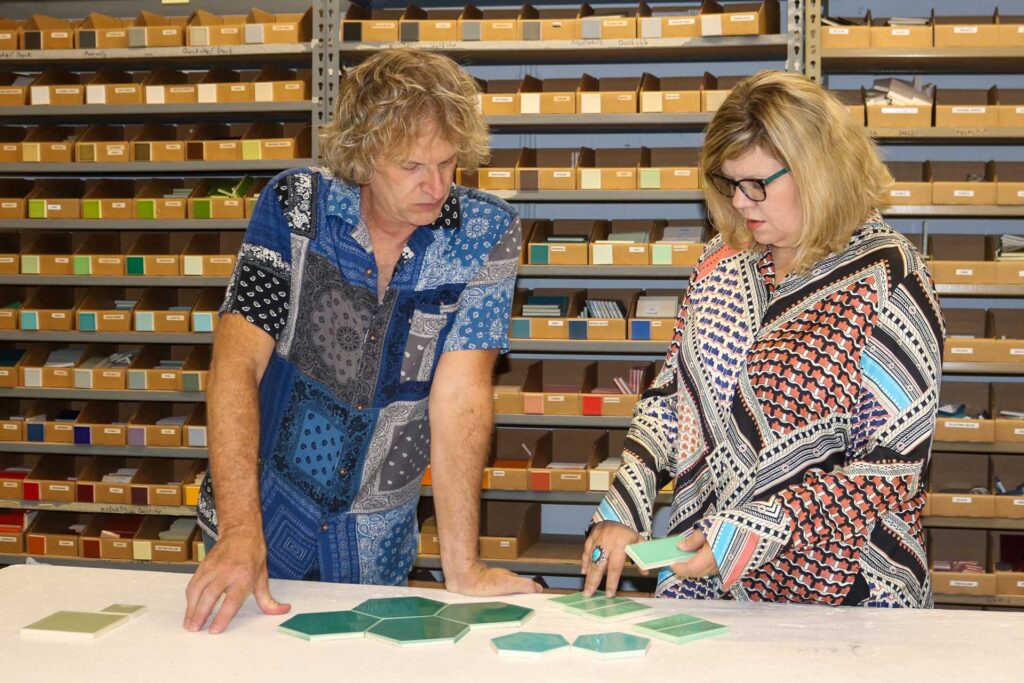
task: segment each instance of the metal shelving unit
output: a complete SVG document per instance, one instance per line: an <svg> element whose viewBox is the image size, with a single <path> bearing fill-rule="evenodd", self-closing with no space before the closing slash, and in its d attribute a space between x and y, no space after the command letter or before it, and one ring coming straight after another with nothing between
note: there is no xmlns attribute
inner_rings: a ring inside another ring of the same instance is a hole
<svg viewBox="0 0 1024 683"><path fill-rule="evenodd" d="M58 342L135 343L174 344L212 344L214 335L210 333L168 333L132 332L118 333L114 332L34 331L16 330L12 331L0 331L0 341Z"/></svg>
<svg viewBox="0 0 1024 683"><path fill-rule="evenodd" d="M159 287L196 288L216 286L227 286L228 277L190 276L61 276L37 275L0 275L0 285L35 286L45 285L98 287L103 286L126 287Z"/></svg>
<svg viewBox="0 0 1024 683"><path fill-rule="evenodd" d="M145 175L151 173L205 173L279 171L290 168L314 165L313 159L302 158L298 159L227 161L144 162L119 163L111 162L89 163L83 162L67 164L59 163L22 163L0 164L0 175L19 175L27 177L35 177L40 174L54 175L93 176L97 174L122 174Z"/></svg>
<svg viewBox="0 0 1024 683"><path fill-rule="evenodd" d="M197 514L195 508L190 506L160 506L96 503L62 502L31 500L12 500L0 499L0 509L89 513L125 514L155 515L189 517L193 517Z"/></svg>
<svg viewBox="0 0 1024 683"><path fill-rule="evenodd" d="M699 190L681 190L677 191L661 190L610 190L528 191L495 190L488 193L510 202L622 202L626 201L647 202L703 202L703 192Z"/></svg>
<svg viewBox="0 0 1024 683"><path fill-rule="evenodd" d="M923 526L930 528L982 529L1024 531L1024 519L996 518L952 517L929 516L923 518Z"/></svg>
<svg viewBox="0 0 1024 683"><path fill-rule="evenodd" d="M59 231L63 230L142 231L194 231L217 230L244 230L247 226L248 221L244 219L198 219L176 220L146 220L142 219L122 220L96 219L0 219L0 229L25 231L34 230Z"/></svg>
<svg viewBox="0 0 1024 683"><path fill-rule="evenodd" d="M586 427L603 429L612 428L629 428L631 421L631 417L582 416L578 415L561 416L557 415L535 415L495 414L495 426L514 426L547 428L554 427L567 427L571 428Z"/></svg>
<svg viewBox="0 0 1024 683"><path fill-rule="evenodd" d="M0 453L27 453L95 456L93 455L132 457L193 458L202 459L207 457L207 449L195 448L180 448L116 446L91 446L70 444L23 442L0 442Z"/></svg>
<svg viewBox="0 0 1024 683"><path fill-rule="evenodd" d="M0 60L6 67L23 69L32 67L38 69L57 65L69 68L78 66L93 67L98 62L117 63L122 69L127 65L149 65L154 64L179 66L183 65L204 66L210 65L225 66L258 62L268 62L292 65L308 65L316 46L311 43L287 44L259 44L204 46L125 48L105 49L33 50L0 50Z"/></svg>
<svg viewBox="0 0 1024 683"><path fill-rule="evenodd" d="M1016 73L1024 71L1024 48L994 47L978 48L930 48L909 49L874 48L862 49L821 49L822 67L831 73L839 74L940 72L945 73Z"/></svg>
<svg viewBox="0 0 1024 683"><path fill-rule="evenodd" d="M154 104L122 105L90 104L75 106L52 106L40 105L6 106L0 107L0 120L23 120L44 118L69 119L80 117L101 117L113 120L169 118L250 117L254 115L271 114L277 117L303 115L308 117L315 106L311 101L273 102Z"/></svg>
<svg viewBox="0 0 1024 683"><path fill-rule="evenodd" d="M694 268L686 266L629 266L607 265L589 265L569 266L521 264L518 269L518 276L523 277L568 277L591 278L670 278L685 279L691 277Z"/></svg>
<svg viewBox="0 0 1024 683"><path fill-rule="evenodd" d="M0 565L24 564L30 559L39 563L57 566L80 567L100 567L118 569L171 572L176 573L194 573L199 563L191 562L178 563L145 561L122 561L73 557L65 557L50 555L0 554Z"/></svg>
<svg viewBox="0 0 1024 683"><path fill-rule="evenodd" d="M899 217L1024 217L1024 206L995 205L893 205L883 208L881 212L884 216Z"/></svg>
<svg viewBox="0 0 1024 683"><path fill-rule="evenodd" d="M196 403L206 401L206 394L202 392L189 392L142 390L108 390L86 389L38 388L16 387L18 388L0 388L0 398L38 399L77 400L103 400Z"/></svg>
<svg viewBox="0 0 1024 683"><path fill-rule="evenodd" d="M501 132L526 131L535 130L540 131L613 130L667 130L676 131L683 129L701 130L713 118L713 113L676 114L652 113L628 114L525 115L513 116L486 116L487 123L494 129Z"/></svg>

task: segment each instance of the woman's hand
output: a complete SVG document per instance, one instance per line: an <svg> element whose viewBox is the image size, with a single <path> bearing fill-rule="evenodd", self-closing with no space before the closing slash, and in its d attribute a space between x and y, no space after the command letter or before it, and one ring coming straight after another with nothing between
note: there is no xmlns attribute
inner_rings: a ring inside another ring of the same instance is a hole
<svg viewBox="0 0 1024 683"><path fill-rule="evenodd" d="M605 586L606 595L610 597L615 595L626 558L625 549L626 545L642 541L642 537L629 527L616 522L603 521L596 524L592 529L585 542L584 551L581 560L581 571L586 577L583 593L587 596L593 595L600 585L602 578L607 571ZM598 561L593 560L594 548L601 548Z"/></svg>
<svg viewBox="0 0 1024 683"><path fill-rule="evenodd" d="M676 546L681 550L697 552L695 556L685 561L671 565L671 570L679 577L683 579L702 578L716 575L720 572L710 546L702 532L695 530Z"/></svg>

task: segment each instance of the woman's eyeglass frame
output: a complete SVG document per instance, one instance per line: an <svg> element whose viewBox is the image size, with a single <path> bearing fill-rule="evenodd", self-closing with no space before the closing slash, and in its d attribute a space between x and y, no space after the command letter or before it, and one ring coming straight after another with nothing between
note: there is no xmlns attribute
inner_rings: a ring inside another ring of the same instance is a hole
<svg viewBox="0 0 1024 683"><path fill-rule="evenodd" d="M715 172L711 172L707 175L712 179L712 184L719 193L728 198L732 198L737 188L750 200L756 202L764 202L767 197L766 186L790 172L789 167L784 167L776 173L766 178L744 178L737 180L733 180ZM754 183L754 187L760 187L760 197L752 195L745 183ZM719 185L719 180L726 185Z"/></svg>

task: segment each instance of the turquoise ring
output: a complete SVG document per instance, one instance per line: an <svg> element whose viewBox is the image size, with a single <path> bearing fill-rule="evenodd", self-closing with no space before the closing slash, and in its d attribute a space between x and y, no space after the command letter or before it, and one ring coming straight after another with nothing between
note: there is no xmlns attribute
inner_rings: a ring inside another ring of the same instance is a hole
<svg viewBox="0 0 1024 683"><path fill-rule="evenodd" d="M600 564L606 559L606 555L603 547L599 545L594 547L591 555L591 559L592 563L596 564Z"/></svg>

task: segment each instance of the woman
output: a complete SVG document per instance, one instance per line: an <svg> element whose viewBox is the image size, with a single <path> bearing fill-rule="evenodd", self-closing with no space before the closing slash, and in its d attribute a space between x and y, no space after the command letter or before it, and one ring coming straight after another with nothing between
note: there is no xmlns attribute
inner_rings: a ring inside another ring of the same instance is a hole
<svg viewBox="0 0 1024 683"><path fill-rule="evenodd" d="M925 501L924 478L938 402L944 327L934 289L922 258L908 241L883 222L876 208L891 180L871 140L837 100L801 75L764 71L738 84L708 126L702 156L702 173L709 213L720 234L709 243L692 277L662 372L638 403L615 482L595 514L582 557L587 594L594 592L607 571L607 593L616 591L627 544L650 538L653 501L659 488L674 482L669 535L690 534L679 546L697 555L660 573L656 592L660 596L883 606L932 606L921 513Z"/></svg>

